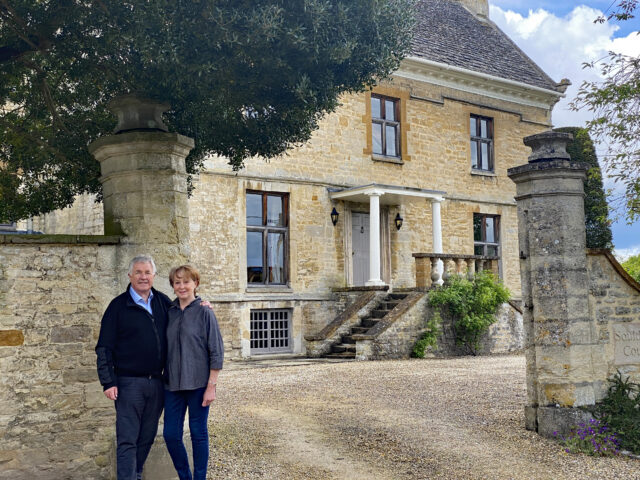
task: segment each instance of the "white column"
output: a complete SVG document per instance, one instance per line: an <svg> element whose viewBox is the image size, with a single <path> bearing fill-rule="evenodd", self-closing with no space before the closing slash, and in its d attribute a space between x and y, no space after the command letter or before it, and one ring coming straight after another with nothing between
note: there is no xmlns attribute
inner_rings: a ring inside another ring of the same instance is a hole
<svg viewBox="0 0 640 480"><path fill-rule="evenodd" d="M433 248L433 253L443 253L442 240L441 213L441 203L442 199L438 198L431 200L432 210L432 226ZM437 265L437 270L439 279L436 283L440 285L443 283L442 276L444 272L444 266L442 260L438 260Z"/></svg>
<svg viewBox="0 0 640 480"><path fill-rule="evenodd" d="M369 254L370 258L369 279L366 283L367 286L381 286L385 283L381 280L380 269L380 200L381 192L375 191L367 194L370 200L370 209L369 216L370 226L369 231L370 243Z"/></svg>
<svg viewBox="0 0 640 480"><path fill-rule="evenodd" d="M441 215L441 199L434 199L431 201L432 209L432 224L433 246L433 253L443 253L442 246L442 238Z"/></svg>

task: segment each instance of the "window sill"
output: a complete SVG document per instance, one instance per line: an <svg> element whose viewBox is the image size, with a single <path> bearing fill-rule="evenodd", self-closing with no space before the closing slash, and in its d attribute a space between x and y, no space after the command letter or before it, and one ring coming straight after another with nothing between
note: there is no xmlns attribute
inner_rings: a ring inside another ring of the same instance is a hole
<svg viewBox="0 0 640 480"><path fill-rule="evenodd" d="M470 173L473 175L489 177L497 177L496 173L492 171L488 171L472 169Z"/></svg>
<svg viewBox="0 0 640 480"><path fill-rule="evenodd" d="M404 161L399 157L388 157L386 156L373 154L371 158L372 158L373 161L403 165Z"/></svg>
<svg viewBox="0 0 640 480"><path fill-rule="evenodd" d="M246 293L284 293L288 294L293 293L293 289L290 287L285 285L269 286L252 286L248 285L246 289Z"/></svg>

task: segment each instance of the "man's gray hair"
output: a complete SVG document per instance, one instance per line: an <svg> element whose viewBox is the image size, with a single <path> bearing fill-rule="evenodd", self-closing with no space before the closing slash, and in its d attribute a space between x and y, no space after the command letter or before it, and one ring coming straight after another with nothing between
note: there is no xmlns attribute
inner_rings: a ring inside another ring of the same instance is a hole
<svg viewBox="0 0 640 480"><path fill-rule="evenodd" d="M133 268L135 264L140 263L147 263L151 264L152 268L152 273L155 275L157 271L155 263L153 259L150 255L136 255L130 262L128 272L130 276L133 272Z"/></svg>

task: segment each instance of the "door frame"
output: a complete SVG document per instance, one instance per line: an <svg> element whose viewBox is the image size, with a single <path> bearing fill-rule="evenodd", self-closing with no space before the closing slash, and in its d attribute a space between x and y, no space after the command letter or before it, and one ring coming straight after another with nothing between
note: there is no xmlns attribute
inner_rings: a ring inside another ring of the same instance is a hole
<svg viewBox="0 0 640 480"><path fill-rule="evenodd" d="M369 213L368 204L345 202L344 207L344 258L345 282L348 287L354 287L353 274L353 259L351 254L353 245L352 238L353 219L352 212L361 213ZM385 284L390 285L391 277L391 235L389 219L389 206L385 205L380 205L380 224L381 278Z"/></svg>

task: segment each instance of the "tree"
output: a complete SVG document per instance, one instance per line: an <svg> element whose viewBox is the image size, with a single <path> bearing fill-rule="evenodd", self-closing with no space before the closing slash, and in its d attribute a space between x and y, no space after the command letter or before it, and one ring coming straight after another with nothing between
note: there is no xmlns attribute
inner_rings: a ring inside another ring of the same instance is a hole
<svg viewBox="0 0 640 480"><path fill-rule="evenodd" d="M584 183L585 199L585 211L586 241L587 248L600 248L613 249L612 234L608 216L609 210L603 185L601 172L594 145L586 129L578 127L564 127L555 129L555 131L573 134L573 140L567 144L567 151L570 155L573 162L580 162L588 164L587 178Z"/></svg>
<svg viewBox="0 0 640 480"><path fill-rule="evenodd" d="M583 82L572 104L574 110L585 108L593 112L593 119L587 123L587 127L596 140L609 140L609 155L603 159L604 169L610 177L624 186L623 195L627 219L631 222L640 218L640 58L610 52L604 60L584 64L584 68L598 68L604 80L597 82ZM614 11L606 17L600 16L595 22L603 22L607 20L626 20L634 18L634 12L638 6L638 0L621 0Z"/></svg>
<svg viewBox="0 0 640 480"><path fill-rule="evenodd" d="M639 255L631 256L625 261L621 264L622 266L636 281L640 282L640 253Z"/></svg>
<svg viewBox="0 0 640 480"><path fill-rule="evenodd" d="M187 159L187 172L197 173L206 154L224 155L235 169L241 168L245 159L252 156L273 157L308 139L322 115L335 109L342 93L359 91L390 75L409 51L414 21L412 0L45 0L0 0L0 219L16 220L70 205L75 195L84 192L100 194L99 166L86 150L89 142L112 131L116 120L106 109L107 101L121 94L136 93L172 104L164 119L170 129L195 138L196 146Z"/></svg>

